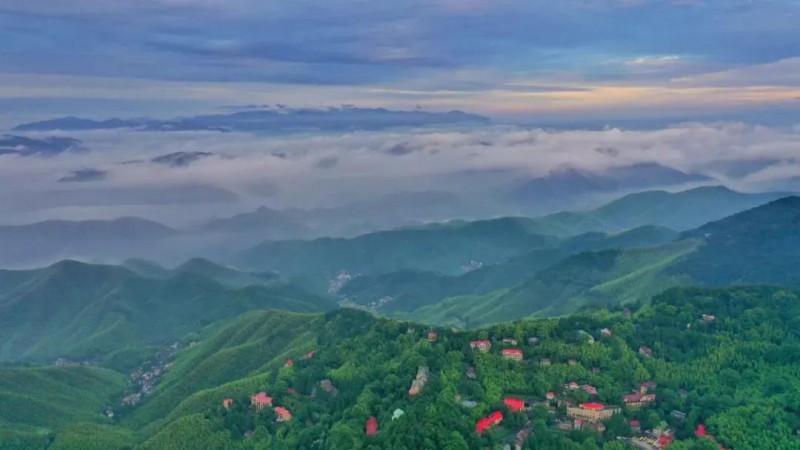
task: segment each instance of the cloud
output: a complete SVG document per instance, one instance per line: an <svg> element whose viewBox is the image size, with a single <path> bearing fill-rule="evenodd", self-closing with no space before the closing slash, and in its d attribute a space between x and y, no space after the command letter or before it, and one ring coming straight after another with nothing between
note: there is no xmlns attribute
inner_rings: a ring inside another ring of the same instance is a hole
<svg viewBox="0 0 800 450"><path fill-rule="evenodd" d="M0 221L61 217L106 217L133 212L155 219L186 220L244 210L267 203L276 207L305 207L328 206L381 195L411 191L450 191L475 199L488 199L515 181L545 176L552 171L567 168L596 172L651 163L713 177L712 183L725 183L742 190L762 190L795 186L800 173L796 157L800 142L800 128L754 126L740 123L688 124L650 130L553 130L505 126L369 131L265 136L242 133L184 132L166 133L113 130L74 133L89 150L81 153L64 153L47 159L0 155L0 183L10 187L0 194L4 206ZM212 153L184 167L172 167L150 162L154 157L181 152ZM81 174L108 173L90 183L58 183L65 173ZM143 161L137 164L120 164L133 159Z"/></svg>

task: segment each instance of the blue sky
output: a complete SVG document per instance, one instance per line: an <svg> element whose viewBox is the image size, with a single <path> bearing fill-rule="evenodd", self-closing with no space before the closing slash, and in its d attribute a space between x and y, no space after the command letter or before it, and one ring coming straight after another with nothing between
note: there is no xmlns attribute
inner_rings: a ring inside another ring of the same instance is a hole
<svg viewBox="0 0 800 450"><path fill-rule="evenodd" d="M800 119L800 0L319 0L38 0L34 1L0 0L0 125L47 115L121 116L190 114L232 104L284 104L315 107L349 104L407 109L419 106L431 110L463 109L510 121L563 121L599 118L731 118Z"/></svg>

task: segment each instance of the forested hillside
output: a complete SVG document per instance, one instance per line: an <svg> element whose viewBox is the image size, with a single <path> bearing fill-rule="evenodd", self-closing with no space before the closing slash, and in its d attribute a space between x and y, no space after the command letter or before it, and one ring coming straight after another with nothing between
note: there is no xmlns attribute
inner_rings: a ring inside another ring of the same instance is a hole
<svg viewBox="0 0 800 450"><path fill-rule="evenodd" d="M259 309L277 309L293 311L325 311L337 306L331 299L311 294L294 285L280 282L237 288L222 284L209 277L182 270L164 278L143 277L123 267L85 264L73 261L64 261L43 269L24 271L0 271L0 279L7 281L0 290L0 361L45 360L61 357L80 358L99 357L122 348L164 344L219 320L234 317L247 311Z"/></svg>
<svg viewBox="0 0 800 450"><path fill-rule="evenodd" d="M130 441L108 449L135 446L148 449L245 448L449 448L499 448L507 443L533 449L624 449L626 443L672 440L671 449L703 449L721 446L734 449L799 448L800 411L797 407L800 298L795 290L745 287L722 289L672 289L654 298L652 302L627 309L596 310L562 318L521 321L470 331L438 329L370 317L365 313L343 310L323 316L282 313L253 313L210 330L198 345L176 353L173 368L150 399L132 409L120 410L113 428L98 426L66 429L53 435L62 448L79 448L74 436L80 432L90 441L109 442L127 435ZM604 419L578 421L581 406L610 411ZM480 420L494 412L502 413L502 421L475 432ZM272 406L253 407L250 396L264 391ZM520 350L521 360L509 359L510 350ZM369 418L376 418L376 427L366 427ZM630 394L641 389L646 395Z"/></svg>

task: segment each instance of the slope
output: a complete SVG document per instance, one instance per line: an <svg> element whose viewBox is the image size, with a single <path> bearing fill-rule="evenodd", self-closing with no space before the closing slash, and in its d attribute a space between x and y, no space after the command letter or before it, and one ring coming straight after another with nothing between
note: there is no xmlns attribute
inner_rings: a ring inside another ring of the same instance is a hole
<svg viewBox="0 0 800 450"><path fill-rule="evenodd" d="M584 234L563 240L555 248L538 250L502 263L484 266L460 276L449 276L437 273L414 270L405 270L384 274L359 276L347 283L338 293L351 301L371 308L382 313L409 312L449 297L469 295L482 295L494 290L509 288L521 282L526 278L545 268L556 264L571 255L584 251L658 246L673 241L679 234L663 227L646 226L615 234L608 234L597 232Z"/></svg>
<svg viewBox="0 0 800 450"><path fill-rule="evenodd" d="M43 269L24 271L29 280L0 297L0 360L48 359L60 356L85 357L102 354L129 346L139 346L166 342L210 323L256 309L278 309L300 311L321 311L333 308L335 304L329 299L310 294L291 284L283 283L235 288L228 287L206 277L183 273L164 279L144 278L122 267L84 264L72 261L65 261Z"/></svg>
<svg viewBox="0 0 800 450"><path fill-rule="evenodd" d="M556 239L530 232L526 219L504 218L500 219L463 223L441 224L426 227L371 233L351 239L336 239L326 238L309 241L289 241L264 243L242 254L240 259L245 266L261 270L274 270L288 276L334 274L344 270L353 273L374 274L406 269L432 270L448 274L462 273L464 266L476 261L486 264L502 262L512 257L522 255L535 249L550 246Z"/></svg>

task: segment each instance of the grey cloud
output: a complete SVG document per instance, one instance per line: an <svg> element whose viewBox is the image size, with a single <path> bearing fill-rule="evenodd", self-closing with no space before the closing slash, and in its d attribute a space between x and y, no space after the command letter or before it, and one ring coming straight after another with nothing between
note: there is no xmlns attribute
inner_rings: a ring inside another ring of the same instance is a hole
<svg viewBox="0 0 800 450"><path fill-rule="evenodd" d="M70 174L59 179L58 182L60 183L71 182L88 182L99 181L105 179L107 172L103 170L88 168L86 169L81 169L74 171Z"/></svg>

